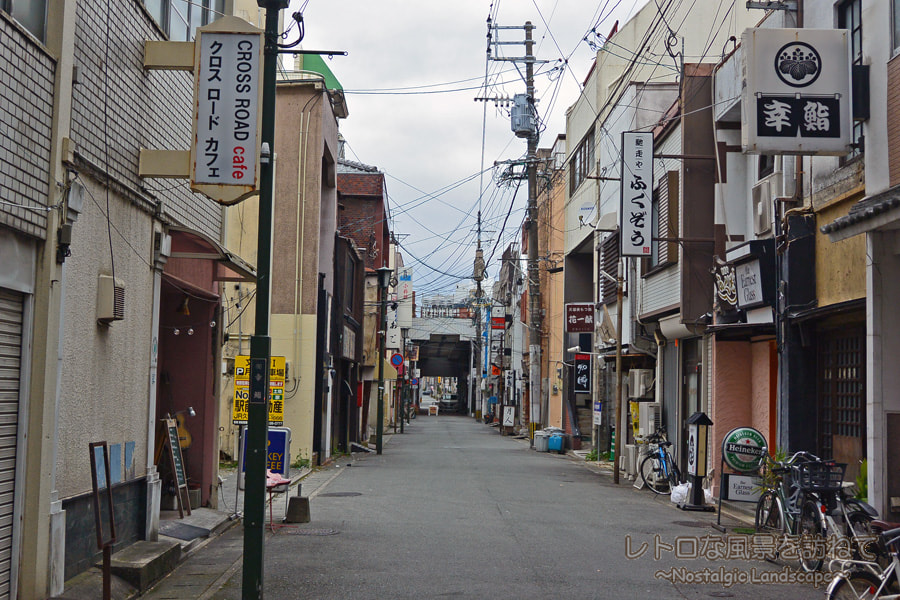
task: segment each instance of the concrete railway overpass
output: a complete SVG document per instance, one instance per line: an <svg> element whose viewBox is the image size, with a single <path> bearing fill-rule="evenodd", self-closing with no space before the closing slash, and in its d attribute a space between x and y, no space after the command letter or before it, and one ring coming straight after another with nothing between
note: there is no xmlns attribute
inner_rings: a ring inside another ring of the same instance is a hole
<svg viewBox="0 0 900 600"><path fill-rule="evenodd" d="M411 343L419 346L419 357L418 366L422 376L457 377L458 395L461 404L467 408L467 412L474 412L475 390L472 389L470 378L476 332L472 319L441 317L414 318L408 334Z"/></svg>

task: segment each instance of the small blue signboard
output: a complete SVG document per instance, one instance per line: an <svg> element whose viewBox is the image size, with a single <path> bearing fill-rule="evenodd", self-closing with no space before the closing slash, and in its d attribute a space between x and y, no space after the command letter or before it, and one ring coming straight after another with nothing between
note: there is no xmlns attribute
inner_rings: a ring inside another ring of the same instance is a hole
<svg viewBox="0 0 900 600"><path fill-rule="evenodd" d="M393 353L390 359L391 366L398 367L403 364L403 356L398 353Z"/></svg>
<svg viewBox="0 0 900 600"><path fill-rule="evenodd" d="M278 473L285 477L289 477L290 461L289 455L290 449L291 431L289 428L271 427L268 430L267 453L267 468L274 473ZM242 456L246 456L247 442L247 436L243 435L243 448L244 452ZM242 460L241 471L245 473L245 466Z"/></svg>
<svg viewBox="0 0 900 600"><path fill-rule="evenodd" d="M419 382L418 378L412 378L410 383L411 383L412 386L416 386L420 383Z"/></svg>

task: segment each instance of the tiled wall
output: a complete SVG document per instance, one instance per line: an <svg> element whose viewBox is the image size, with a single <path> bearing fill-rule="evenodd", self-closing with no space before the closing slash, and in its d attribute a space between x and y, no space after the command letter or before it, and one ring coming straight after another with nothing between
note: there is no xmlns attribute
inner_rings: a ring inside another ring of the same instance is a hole
<svg viewBox="0 0 900 600"><path fill-rule="evenodd" d="M185 180L141 180L137 175L140 148L186 150L190 148L193 88L192 75L188 72L143 70L143 48L145 39L162 39L150 17L136 0L113 3L111 13L107 15L108 3L95 0L85 0L78 5L74 63L79 67L79 83L74 87L72 137L80 154L130 188L137 190L143 185L147 193L163 201L165 211L180 223L219 239L222 225L222 211L217 203L190 192Z"/></svg>
<svg viewBox="0 0 900 600"><path fill-rule="evenodd" d="M56 63L22 29L18 27L4 14L0 13L0 76L3 82L0 86L0 158L0 223L35 237L44 238L48 214L42 209L48 204L49 184L51 123L53 106L53 85Z"/></svg>

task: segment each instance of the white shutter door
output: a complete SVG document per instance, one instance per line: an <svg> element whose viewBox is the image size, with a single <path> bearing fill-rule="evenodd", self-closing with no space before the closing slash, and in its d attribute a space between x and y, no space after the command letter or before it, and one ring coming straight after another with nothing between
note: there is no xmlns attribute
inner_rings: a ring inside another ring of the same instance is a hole
<svg viewBox="0 0 900 600"><path fill-rule="evenodd" d="M8 599L10 591L12 538L13 530L13 507L17 438L23 317L23 296L15 292L0 289L0 599Z"/></svg>

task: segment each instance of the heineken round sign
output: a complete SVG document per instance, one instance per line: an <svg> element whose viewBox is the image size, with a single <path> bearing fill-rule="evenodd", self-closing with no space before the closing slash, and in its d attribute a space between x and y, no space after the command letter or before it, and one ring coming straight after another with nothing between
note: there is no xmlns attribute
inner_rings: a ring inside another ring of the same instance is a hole
<svg viewBox="0 0 900 600"><path fill-rule="evenodd" d="M730 467L740 472L752 472L758 470L763 456L763 448L767 446L765 438L758 430L748 427L740 427L732 430L725 436L722 446L723 458Z"/></svg>

